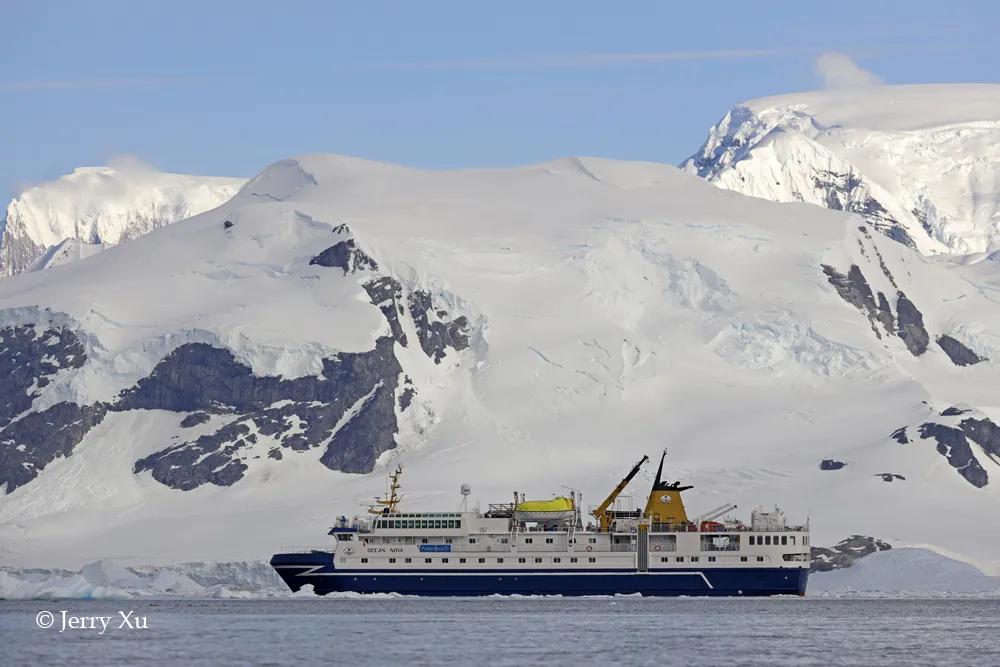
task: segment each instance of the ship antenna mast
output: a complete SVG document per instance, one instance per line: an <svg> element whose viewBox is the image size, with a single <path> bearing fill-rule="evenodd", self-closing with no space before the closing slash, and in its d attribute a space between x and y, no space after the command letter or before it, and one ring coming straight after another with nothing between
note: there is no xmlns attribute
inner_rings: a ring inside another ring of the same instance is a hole
<svg viewBox="0 0 1000 667"><path fill-rule="evenodd" d="M399 494L400 485L399 479L403 471L402 465L398 464L396 470L389 475L390 486L388 495L385 499L375 496L375 503L369 507L369 513L377 515L396 513L400 502L403 498Z"/></svg>

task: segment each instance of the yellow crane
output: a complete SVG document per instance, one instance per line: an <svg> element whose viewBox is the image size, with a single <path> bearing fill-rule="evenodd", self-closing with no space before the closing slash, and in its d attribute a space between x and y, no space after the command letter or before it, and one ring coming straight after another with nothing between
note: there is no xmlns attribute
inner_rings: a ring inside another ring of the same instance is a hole
<svg viewBox="0 0 1000 667"><path fill-rule="evenodd" d="M613 519L613 517L609 509L617 498L639 471L643 464L649 460L648 455L644 455L642 459L633 467L626 477L622 479L605 500L594 510L590 513L598 520L600 531L606 532L610 529Z"/></svg>

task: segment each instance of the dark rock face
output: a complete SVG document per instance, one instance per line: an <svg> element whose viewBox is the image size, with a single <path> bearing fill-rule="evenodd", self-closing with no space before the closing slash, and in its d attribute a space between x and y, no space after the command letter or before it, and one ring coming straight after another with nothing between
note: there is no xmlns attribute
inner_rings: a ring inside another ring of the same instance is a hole
<svg viewBox="0 0 1000 667"><path fill-rule="evenodd" d="M995 462L1000 463L1000 427L989 419L966 418L960 423L960 427L967 437L979 445Z"/></svg>
<svg viewBox="0 0 1000 667"><path fill-rule="evenodd" d="M812 547L810 572L821 572L850 567L855 561L872 553L892 549L891 545L883 540L867 536L853 535L830 548L822 547Z"/></svg>
<svg viewBox="0 0 1000 667"><path fill-rule="evenodd" d="M55 458L68 456L90 430L102 421L107 411L107 406L99 403L92 406L82 406L68 402L60 402L43 411L30 413L18 420L10 423L0 433L0 483L6 482L7 494L31 481Z"/></svg>
<svg viewBox="0 0 1000 667"><path fill-rule="evenodd" d="M940 412L940 416L958 416L965 413L969 412L969 410L966 410L955 407L949 407Z"/></svg>
<svg viewBox="0 0 1000 667"><path fill-rule="evenodd" d="M403 305L403 292L402 287L398 281L391 277L385 276L368 281L363 285L372 304L378 307L388 322L393 338L405 347L408 343L399 318L405 311Z"/></svg>
<svg viewBox="0 0 1000 667"><path fill-rule="evenodd" d="M821 462L819 466L820 470L827 471L832 471L839 470L846 467L846 463L841 461L830 459L826 459Z"/></svg>
<svg viewBox="0 0 1000 667"><path fill-rule="evenodd" d="M974 455L965 433L960 429L934 423L925 423L920 426L920 438L925 439L933 439L937 441L937 451L970 483L978 488L982 488L988 484L988 474L982 467Z"/></svg>
<svg viewBox="0 0 1000 667"><path fill-rule="evenodd" d="M158 481L173 488L188 490L209 483L227 487L242 478L259 435L277 439L280 447L300 451L326 445L321 461L328 467L349 472L369 472L380 454L395 447L395 435L398 429L394 408L394 393L402 369L393 352L393 338L380 338L373 350L362 353L345 353L323 361L322 378L306 377L289 380L271 376L255 377L250 368L237 362L230 352L201 344L187 344L165 357L150 375L124 394L114 409L160 409L234 414L239 416L212 433L166 448L136 462L135 473L149 470ZM278 458L272 449L268 456Z"/></svg>
<svg viewBox="0 0 1000 667"><path fill-rule="evenodd" d="M896 480L906 481L905 476L897 474L891 473L878 473L874 476L881 477L882 481L887 482L892 482Z"/></svg>
<svg viewBox="0 0 1000 667"><path fill-rule="evenodd" d="M41 391L61 372L82 367L87 359L84 348L75 332L62 327L53 327L42 330L37 325L18 325L0 329L0 486L6 484L7 494L33 480L45 466L59 456L68 456L90 429L101 421L106 411L105 405L81 406L68 402L60 402L40 412L28 412Z"/></svg>
<svg viewBox="0 0 1000 667"><path fill-rule="evenodd" d="M988 360L980 356L956 339L948 335L941 335L936 340L937 343L953 363L957 366L967 366L976 364Z"/></svg>
<svg viewBox="0 0 1000 667"><path fill-rule="evenodd" d="M910 442L907 433L907 427L902 427L892 432L893 433L889 436L901 444L909 444Z"/></svg>
<svg viewBox="0 0 1000 667"><path fill-rule="evenodd" d="M61 371L82 367L86 360L84 347L74 332L59 326L40 331L35 325L18 325L0 329L0 426L7 424L15 417L29 409L44 387Z"/></svg>
<svg viewBox="0 0 1000 667"><path fill-rule="evenodd" d="M449 321L440 319L447 316L446 311L433 311L430 293L419 289L409 295L409 304L411 316L417 329L419 341L424 352L438 364L443 359L449 346L457 351L469 348L469 322L464 315ZM432 313L435 319L431 319Z"/></svg>
<svg viewBox="0 0 1000 667"><path fill-rule="evenodd" d="M324 250L310 260L309 264L333 268L342 268L344 275L360 270L378 270L378 263L357 246L353 238L347 238Z"/></svg>
<svg viewBox="0 0 1000 667"><path fill-rule="evenodd" d="M926 351L929 343L929 336L924 326L922 314L901 290L897 295L898 334L913 355L920 356Z"/></svg>
<svg viewBox="0 0 1000 667"><path fill-rule="evenodd" d="M206 423L210 420L210 415L204 412L196 412L186 416L180 423L181 428L190 428L201 424Z"/></svg>
<svg viewBox="0 0 1000 667"><path fill-rule="evenodd" d="M855 213L859 214L872 228L890 238L911 248L917 247L912 238L879 201L869 194L862 178L857 173L823 170L818 172L814 178L814 186L824 193L824 202L827 208Z"/></svg>
<svg viewBox="0 0 1000 667"><path fill-rule="evenodd" d="M888 298L880 291L877 300L861 269L856 265L852 265L846 276L827 264L821 266L829 282L843 299L866 315L877 337L882 338L882 329L889 335L897 335L914 356L919 356L926 352L930 338L924 326L922 314L901 290L897 292L896 303L896 312L894 316ZM891 278L887 268L882 261L883 270Z"/></svg>

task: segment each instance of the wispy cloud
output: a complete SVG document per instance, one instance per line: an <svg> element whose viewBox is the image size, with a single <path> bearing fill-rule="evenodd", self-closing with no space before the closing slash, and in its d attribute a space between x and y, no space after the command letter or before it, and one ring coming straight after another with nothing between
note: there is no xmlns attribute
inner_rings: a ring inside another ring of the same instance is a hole
<svg viewBox="0 0 1000 667"><path fill-rule="evenodd" d="M0 91L68 90L76 90L114 88L152 87L173 85L189 81L189 79L177 78L95 78L91 79L43 80L7 82L0 82Z"/></svg>
<svg viewBox="0 0 1000 667"><path fill-rule="evenodd" d="M882 79L873 73L861 67L851 58L843 53L830 51L820 54L815 63L816 70L822 78L825 88L856 88L876 86L883 83Z"/></svg>
<svg viewBox="0 0 1000 667"><path fill-rule="evenodd" d="M729 50L677 51L665 52L576 54L557 56L535 56L414 62L372 65L376 68L395 69L444 70L449 69L503 69L507 68L524 69L536 68L541 69L572 68L679 61L734 60L770 57L793 54L798 51L774 49L735 49Z"/></svg>

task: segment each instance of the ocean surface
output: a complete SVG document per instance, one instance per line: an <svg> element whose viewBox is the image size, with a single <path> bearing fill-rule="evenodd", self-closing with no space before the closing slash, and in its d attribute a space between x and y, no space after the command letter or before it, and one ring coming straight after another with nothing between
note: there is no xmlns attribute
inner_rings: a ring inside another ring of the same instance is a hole
<svg viewBox="0 0 1000 667"><path fill-rule="evenodd" d="M196 665L495 665L726 665L1000 665L1000 599L838 599L792 598L753 599L543 598L433 599L387 598L228 600L0 601L0 634L4 665L95 665L157 663ZM110 618L103 632L100 617Z"/></svg>

